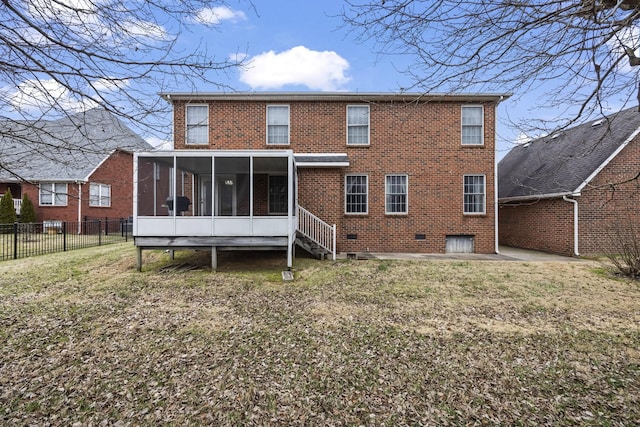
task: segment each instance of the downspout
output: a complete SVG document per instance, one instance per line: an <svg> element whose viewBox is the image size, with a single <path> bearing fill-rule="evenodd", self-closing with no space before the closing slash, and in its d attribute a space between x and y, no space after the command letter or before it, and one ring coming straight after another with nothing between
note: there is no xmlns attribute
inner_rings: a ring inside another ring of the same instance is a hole
<svg viewBox="0 0 640 427"><path fill-rule="evenodd" d="M575 199L571 199L564 195L562 199L568 202L573 203L574 207L574 254L576 257L580 256L578 248L579 241L578 226L578 203Z"/></svg>
<svg viewBox="0 0 640 427"><path fill-rule="evenodd" d="M496 106L494 113L494 171L493 175L494 185L494 231L495 253L499 255L499 220L498 191L498 152L497 137L498 139L496 121L497 123L497 109L500 102L505 98L502 95Z"/></svg>
<svg viewBox="0 0 640 427"><path fill-rule="evenodd" d="M77 230L78 228L78 234L82 234L82 183L78 181L78 225Z"/></svg>

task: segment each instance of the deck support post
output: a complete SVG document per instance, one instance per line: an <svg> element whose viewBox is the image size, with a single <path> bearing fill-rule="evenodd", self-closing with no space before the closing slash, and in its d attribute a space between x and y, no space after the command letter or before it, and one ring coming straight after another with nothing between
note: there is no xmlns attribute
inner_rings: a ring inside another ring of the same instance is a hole
<svg viewBox="0 0 640 427"><path fill-rule="evenodd" d="M141 272L142 268L142 247L138 246L137 249L137 271L140 272Z"/></svg>
<svg viewBox="0 0 640 427"><path fill-rule="evenodd" d="M175 258L175 252L172 248L171 250L169 250L170 255L170 259L173 261Z"/></svg>
<svg viewBox="0 0 640 427"><path fill-rule="evenodd" d="M295 243L293 244L288 245L287 250L287 265L288 269L291 269L292 265L293 251L293 245L295 245Z"/></svg>
<svg viewBox="0 0 640 427"><path fill-rule="evenodd" d="M217 248L214 246L212 246L211 249L211 268L214 273L217 269Z"/></svg>

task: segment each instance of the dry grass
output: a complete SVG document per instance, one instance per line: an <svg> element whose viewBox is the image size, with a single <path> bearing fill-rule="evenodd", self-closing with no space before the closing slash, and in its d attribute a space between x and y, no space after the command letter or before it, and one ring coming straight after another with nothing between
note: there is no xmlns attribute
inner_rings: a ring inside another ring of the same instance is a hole
<svg viewBox="0 0 640 427"><path fill-rule="evenodd" d="M640 284L614 278L595 263L460 261L338 261L296 260L295 282L281 282L284 254L244 253L221 256L219 273L207 271L208 254L178 253L175 262L162 252L145 252L145 271L135 272L135 255L130 243L0 263L0 424L7 425L451 425L632 425L640 423Z"/></svg>

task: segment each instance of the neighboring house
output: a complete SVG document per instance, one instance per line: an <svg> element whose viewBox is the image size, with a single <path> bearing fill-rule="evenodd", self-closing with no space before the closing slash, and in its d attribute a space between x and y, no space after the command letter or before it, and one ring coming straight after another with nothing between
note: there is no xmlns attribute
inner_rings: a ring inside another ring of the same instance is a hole
<svg viewBox="0 0 640 427"><path fill-rule="evenodd" d="M161 95L174 107L174 151L137 155L137 211L134 217L134 234L139 250L155 247L212 248L214 268L216 249L261 248L287 248L290 267L294 241L307 249L357 254L367 252L409 252L426 253L463 252L495 253L496 247L495 190L495 141L496 105L508 96L503 94L285 93L169 93Z"/></svg>
<svg viewBox="0 0 640 427"><path fill-rule="evenodd" d="M4 194L9 187L19 214L19 200L27 193L33 203L39 222L52 221L82 221L86 218L125 218L132 215L132 189L133 151L150 151L152 147L114 116L102 109L93 109L88 111L71 115L58 120L20 121L4 121L0 138L0 193Z"/></svg>
<svg viewBox="0 0 640 427"><path fill-rule="evenodd" d="M498 164L499 203L499 244L568 255L596 255L615 250L610 243L612 230L622 228L627 233L630 223L640 228L640 188L638 179L640 171L640 112L634 107L598 120L567 129L513 148Z"/></svg>

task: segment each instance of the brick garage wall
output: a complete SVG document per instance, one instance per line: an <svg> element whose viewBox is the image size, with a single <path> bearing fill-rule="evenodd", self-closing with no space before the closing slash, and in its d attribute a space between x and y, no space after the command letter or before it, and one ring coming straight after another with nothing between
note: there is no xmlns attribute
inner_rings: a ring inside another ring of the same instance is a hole
<svg viewBox="0 0 640 427"><path fill-rule="evenodd" d="M89 178L89 183L82 185L82 215L92 217L125 218L133 214L133 155L129 153L120 151L115 151ZM111 185L111 207L95 207L89 206L89 187L91 182L96 183Z"/></svg>
<svg viewBox="0 0 640 427"><path fill-rule="evenodd" d="M579 217L580 239L579 248L581 255L598 255L609 252L616 252L616 244L610 239L614 235L613 229L622 230L625 235L629 235L634 229L637 234L640 230L640 183L637 177L640 172L640 139L636 138L615 157L595 178L583 191L579 199L580 203ZM636 241L640 242L640 235L636 235Z"/></svg>
<svg viewBox="0 0 640 427"><path fill-rule="evenodd" d="M446 235L475 235L475 252L490 253L495 252L494 231L494 124L495 104L487 103L484 107L484 147L461 147L461 103L445 102L415 103L386 102L370 103L370 147L346 146L346 107L354 103L337 101L276 103L290 105L290 146L266 146L266 102L220 101L209 104L209 146L185 145L185 103L176 101L174 105L175 149L291 149L298 153L347 153L351 163L348 168L318 169L299 169L299 201L301 205L328 222L338 224L338 251L363 251L444 252ZM348 174L367 174L369 178L369 213L365 216L344 215L344 176ZM486 214L478 216L463 215L463 174L481 174L486 176ZM408 174L408 215L385 215L385 174ZM358 234L358 240L346 240L346 234ZM415 240L416 234L425 234L425 240Z"/></svg>
<svg viewBox="0 0 640 427"><path fill-rule="evenodd" d="M546 199L535 202L523 202L519 204L507 205L501 205L498 212L499 220L499 244L504 245L559 254L571 256L574 254L573 221L574 215L573 204L561 199Z"/></svg>

